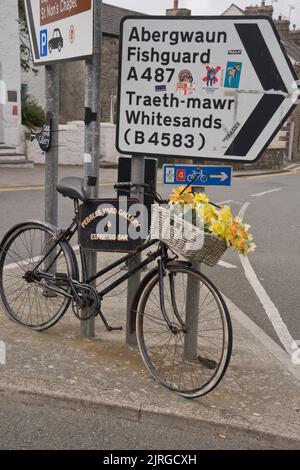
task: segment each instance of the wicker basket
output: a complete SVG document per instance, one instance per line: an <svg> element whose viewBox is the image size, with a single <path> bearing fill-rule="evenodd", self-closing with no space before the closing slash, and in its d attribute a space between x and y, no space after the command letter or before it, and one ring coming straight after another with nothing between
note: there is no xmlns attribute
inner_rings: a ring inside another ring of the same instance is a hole
<svg viewBox="0 0 300 470"><path fill-rule="evenodd" d="M210 266L214 266L220 259L227 249L227 245L225 241L215 236L204 231L172 212L171 210L158 205L153 205L152 213L151 238L161 240L174 251L189 260L202 262Z"/></svg>

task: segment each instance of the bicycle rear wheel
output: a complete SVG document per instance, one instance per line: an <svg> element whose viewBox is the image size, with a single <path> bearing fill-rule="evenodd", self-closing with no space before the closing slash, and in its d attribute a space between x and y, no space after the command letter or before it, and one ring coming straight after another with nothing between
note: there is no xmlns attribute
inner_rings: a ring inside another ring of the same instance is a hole
<svg viewBox="0 0 300 470"><path fill-rule="evenodd" d="M154 274L143 290L138 301L136 324L137 338L140 351L145 365L154 378L166 387L187 398L199 397L208 393L216 387L224 375L229 364L232 348L232 329L230 317L225 302L216 287L202 274L186 266L176 265L165 267L165 274L163 284L163 299L167 316L172 325L172 329L168 326L162 313L158 271ZM197 287L201 289L197 296Z"/></svg>
<svg viewBox="0 0 300 470"><path fill-rule="evenodd" d="M35 268L54 245L57 232L53 227L39 222L29 222L20 225L11 230L4 238L0 246L0 295L3 307L9 318L24 326L40 331L50 328L61 318L69 306L71 300L53 289L59 289L63 292L70 293L70 287L66 284L63 288L58 286L54 280L57 274L77 279L78 277L75 261L66 242L60 242L56 248L49 254L38 269L41 275L39 281L33 274ZM45 275L50 274L47 280Z"/></svg>

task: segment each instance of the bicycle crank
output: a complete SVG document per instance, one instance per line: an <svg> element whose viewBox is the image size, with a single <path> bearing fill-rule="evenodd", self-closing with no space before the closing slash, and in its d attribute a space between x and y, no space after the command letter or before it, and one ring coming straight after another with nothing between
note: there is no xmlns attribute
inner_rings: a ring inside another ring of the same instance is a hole
<svg viewBox="0 0 300 470"><path fill-rule="evenodd" d="M71 285L74 295L74 299L72 305L73 312L76 317L80 320L86 321L93 317L98 315L101 305L99 296L96 290L92 287L88 285L75 282L72 282Z"/></svg>

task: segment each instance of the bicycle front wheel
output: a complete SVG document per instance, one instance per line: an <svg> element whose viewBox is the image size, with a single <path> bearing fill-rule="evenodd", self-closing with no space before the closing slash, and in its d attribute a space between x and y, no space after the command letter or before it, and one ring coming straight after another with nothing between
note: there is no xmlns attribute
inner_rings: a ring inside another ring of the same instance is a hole
<svg viewBox="0 0 300 470"><path fill-rule="evenodd" d="M154 378L166 387L187 398L199 397L208 393L216 387L224 375L229 364L232 348L232 328L229 313L223 298L215 286L202 274L186 266L172 265L165 268L163 285L160 289L159 275L157 271L143 289L138 302L136 324L138 345L145 365ZM166 317L171 325L168 325L162 311L162 302Z"/></svg>
<svg viewBox="0 0 300 470"><path fill-rule="evenodd" d="M35 330L41 331L50 328L60 319L67 309L70 303L70 299L62 294L63 292L70 293L70 289L66 282L64 287L58 286L55 280L57 275L78 279L75 261L71 255L69 245L63 241L54 247L57 231L52 227L39 222L29 222L20 225L11 230L4 238L0 246L0 296L6 314L17 323ZM35 269L40 264L38 271L40 278L36 278Z"/></svg>

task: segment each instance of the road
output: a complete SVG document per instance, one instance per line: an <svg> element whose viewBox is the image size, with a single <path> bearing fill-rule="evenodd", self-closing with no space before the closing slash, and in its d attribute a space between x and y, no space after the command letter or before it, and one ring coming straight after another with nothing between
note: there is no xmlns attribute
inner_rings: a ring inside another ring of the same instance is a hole
<svg viewBox="0 0 300 470"><path fill-rule="evenodd" d="M287 350L292 347L292 340L300 340L300 317L299 313L300 297L299 281L300 269L300 236L300 200L299 196L300 172L296 172L233 179L232 188L210 188L206 191L215 202L228 202L236 216L242 210L245 220L250 224L257 246L255 253L251 254L248 261L241 260L233 250L228 250L223 258L227 264L211 268L203 267L203 271L213 280L222 292L272 338ZM43 208L42 169L22 170L17 174L7 169L0 175L0 239L9 227L21 220L32 219L43 219ZM72 202L66 199L59 198L60 225L66 226L71 216L73 208ZM101 190L101 196L113 196L112 184L106 181ZM170 188L159 184L158 190L164 197L170 193ZM69 174L70 169L64 168L63 174ZM76 169L76 174L80 174L80 169ZM110 181L114 180L110 172Z"/></svg>
<svg viewBox="0 0 300 470"><path fill-rule="evenodd" d="M237 450L254 449L272 449L272 439L260 435L256 437L250 432L234 430L227 432L217 429L213 426L204 424L199 427L194 427L189 423L173 424L170 433L170 424L155 423L155 418L150 421L137 421L126 418L116 411L112 411L96 408L86 404L70 402L56 399L33 396L8 395L0 393L0 450L88 450L152 450L176 450L180 456L182 450L233 449ZM289 447L288 443L282 442L282 448Z"/></svg>

